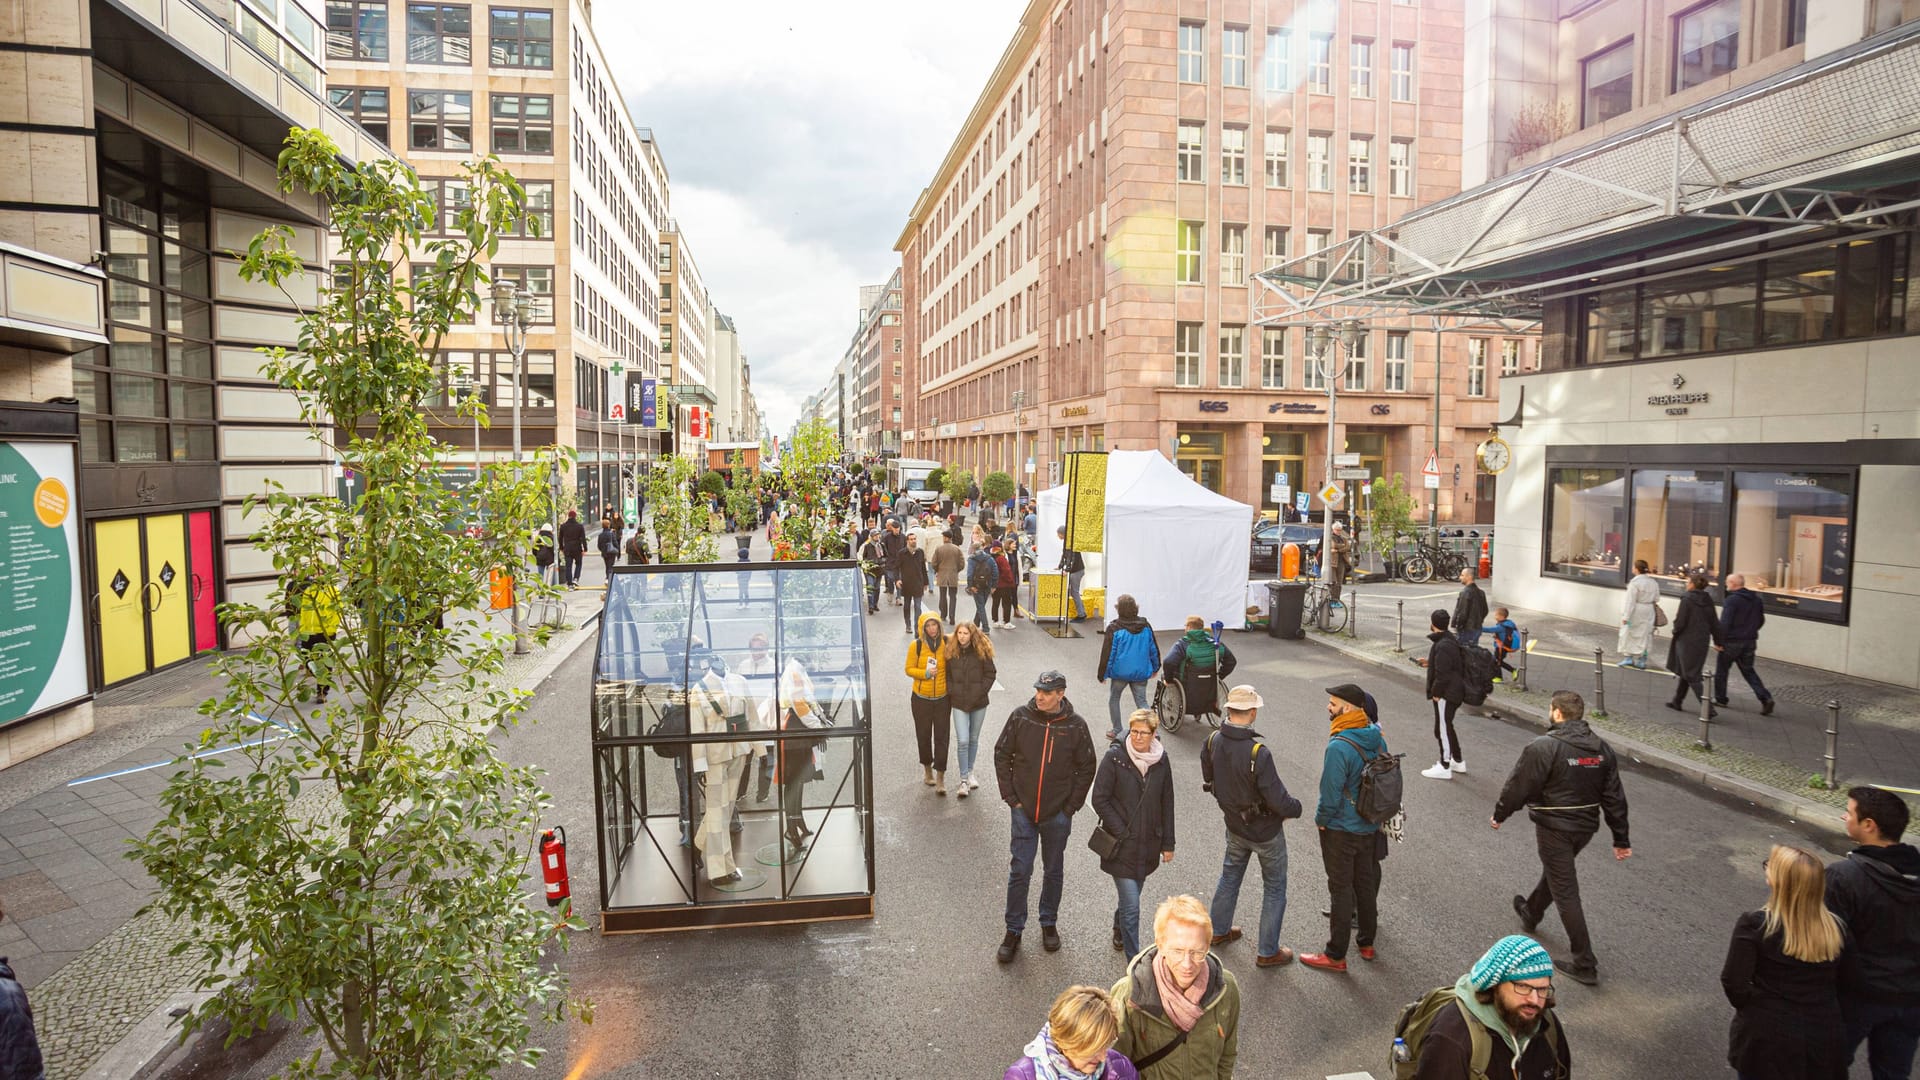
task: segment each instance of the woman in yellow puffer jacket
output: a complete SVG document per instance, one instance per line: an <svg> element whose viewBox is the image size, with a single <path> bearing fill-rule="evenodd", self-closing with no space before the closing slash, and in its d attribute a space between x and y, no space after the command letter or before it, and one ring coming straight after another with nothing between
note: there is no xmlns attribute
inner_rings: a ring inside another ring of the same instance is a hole
<svg viewBox="0 0 1920 1080"><path fill-rule="evenodd" d="M942 796L947 794L944 776L947 767L951 722L946 672L941 653L945 643L942 623L937 613L930 612L922 615L918 625L919 632L906 654L904 669L914 685L911 703L924 782Z"/></svg>
<svg viewBox="0 0 1920 1080"><path fill-rule="evenodd" d="M325 580L325 567L315 566L299 591L298 626L303 668L311 677L315 674L306 653L317 645L330 642L342 624L338 590ZM317 684L316 703L326 702L330 688L325 679L315 676ZM300 697L305 699L304 689Z"/></svg>

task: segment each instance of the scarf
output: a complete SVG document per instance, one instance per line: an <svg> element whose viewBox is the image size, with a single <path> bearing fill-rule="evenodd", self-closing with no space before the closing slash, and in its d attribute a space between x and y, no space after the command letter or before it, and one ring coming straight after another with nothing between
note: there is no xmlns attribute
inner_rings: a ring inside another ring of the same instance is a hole
<svg viewBox="0 0 1920 1080"><path fill-rule="evenodd" d="M1151 748L1145 753L1136 750L1129 736L1122 736L1128 756L1144 778L1150 768L1161 760L1164 755L1164 747L1157 737L1152 741Z"/></svg>
<svg viewBox="0 0 1920 1080"><path fill-rule="evenodd" d="M1356 707L1331 718L1330 735L1337 735L1343 732L1366 727L1370 722L1364 710Z"/></svg>
<svg viewBox="0 0 1920 1080"><path fill-rule="evenodd" d="M1156 950L1152 964L1153 972L1162 1006L1169 1019L1180 1031L1190 1031L1205 1012L1200 1004L1206 990L1207 982L1204 970L1184 992L1176 986L1165 958Z"/></svg>
<svg viewBox="0 0 1920 1080"><path fill-rule="evenodd" d="M1033 1062L1035 1080L1099 1080L1107 1075L1105 1055L1093 1071L1084 1073L1074 1070L1052 1039L1049 1023L1043 1025L1039 1032L1023 1051L1025 1059Z"/></svg>

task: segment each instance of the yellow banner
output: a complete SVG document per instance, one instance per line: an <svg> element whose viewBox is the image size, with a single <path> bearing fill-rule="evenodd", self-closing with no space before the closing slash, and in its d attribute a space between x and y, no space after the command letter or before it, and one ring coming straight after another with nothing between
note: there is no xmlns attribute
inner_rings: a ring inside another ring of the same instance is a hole
<svg viewBox="0 0 1920 1080"><path fill-rule="evenodd" d="M1069 454L1067 460L1068 497L1065 522L1067 531L1064 545L1066 549L1081 552L1101 552L1104 547L1105 491L1108 459L1104 452L1077 451Z"/></svg>
<svg viewBox="0 0 1920 1080"><path fill-rule="evenodd" d="M1037 572L1034 576L1036 586L1034 615L1039 618L1063 618L1067 616L1065 575L1058 572Z"/></svg>

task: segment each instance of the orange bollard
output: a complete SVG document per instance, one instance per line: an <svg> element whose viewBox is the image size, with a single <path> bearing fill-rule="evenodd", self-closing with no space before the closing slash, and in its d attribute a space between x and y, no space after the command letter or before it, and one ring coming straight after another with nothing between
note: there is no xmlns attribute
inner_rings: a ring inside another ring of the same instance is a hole
<svg viewBox="0 0 1920 1080"><path fill-rule="evenodd" d="M1477 577L1483 580L1490 578L1491 574L1490 547L1490 538L1483 538L1477 570Z"/></svg>
<svg viewBox="0 0 1920 1080"><path fill-rule="evenodd" d="M1295 543L1287 543L1282 546L1279 564L1280 578L1284 580L1292 580L1300 577L1301 567L1301 554L1299 545Z"/></svg>

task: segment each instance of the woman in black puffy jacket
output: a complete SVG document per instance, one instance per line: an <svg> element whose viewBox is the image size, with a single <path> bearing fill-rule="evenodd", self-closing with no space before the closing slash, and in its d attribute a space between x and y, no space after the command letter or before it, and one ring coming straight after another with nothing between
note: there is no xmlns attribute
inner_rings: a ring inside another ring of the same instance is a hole
<svg viewBox="0 0 1920 1080"><path fill-rule="evenodd" d="M1126 737L1110 744L1098 767L1089 799L1102 827L1120 840L1113 853L1101 859L1101 868L1114 879L1118 900L1114 919L1113 946L1130 960L1140 952L1138 920L1143 883L1161 864L1171 861L1174 853L1174 800L1172 768L1157 734L1158 717L1154 710L1140 709L1130 715Z"/></svg>

